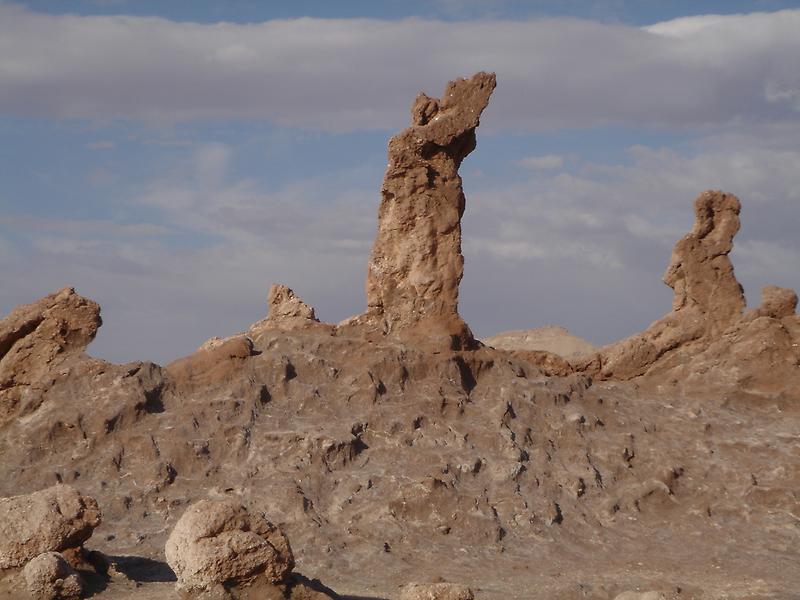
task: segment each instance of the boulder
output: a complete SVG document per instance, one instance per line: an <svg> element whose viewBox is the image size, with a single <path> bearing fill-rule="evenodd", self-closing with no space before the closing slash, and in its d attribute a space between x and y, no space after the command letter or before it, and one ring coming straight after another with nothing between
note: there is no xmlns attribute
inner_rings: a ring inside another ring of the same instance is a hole
<svg viewBox="0 0 800 600"><path fill-rule="evenodd" d="M461 220L465 207L465 198L458 170L462 161L476 146L475 129L496 85L495 74L480 72L468 79L457 79L448 84L441 99L432 98L423 93L418 94L411 111L411 126L391 139L388 146L388 164L381 190L382 197L378 218L378 232L372 248L366 285L368 312L353 325L364 324L383 334L399 333L422 340L439 339L458 348L476 344L470 330L458 314L458 289L463 273L463 256L461 252Z"/></svg>
<svg viewBox="0 0 800 600"><path fill-rule="evenodd" d="M463 585L451 583L434 583L430 584L414 583L406 585L401 589L400 600L474 600L474 595L471 589Z"/></svg>
<svg viewBox="0 0 800 600"><path fill-rule="evenodd" d="M177 523L167 541L165 551L167 562L176 574L178 589L190 595L214 590L220 586L231 587L261 582L269 584L281 583L291 571L295 563L288 540L281 530L260 515L251 515L242 505L232 501L201 500L189 507Z"/></svg>
<svg viewBox="0 0 800 600"><path fill-rule="evenodd" d="M46 552L37 556L26 565L23 572L31 597L35 600L77 600L82 597L83 589L83 582L79 574L69 564L62 555L56 552Z"/></svg>
<svg viewBox="0 0 800 600"><path fill-rule="evenodd" d="M82 495L69 485L57 485L32 494L0 499L0 569L4 569L21 566L33 558L45 552L55 552L80 546L91 537L93 530L101 523L101 513L94 498Z"/></svg>

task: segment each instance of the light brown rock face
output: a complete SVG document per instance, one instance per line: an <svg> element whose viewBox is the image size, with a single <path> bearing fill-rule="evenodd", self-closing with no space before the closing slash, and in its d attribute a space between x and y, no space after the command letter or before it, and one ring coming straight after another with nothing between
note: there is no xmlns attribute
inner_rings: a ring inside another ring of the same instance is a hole
<svg viewBox="0 0 800 600"><path fill-rule="evenodd" d="M761 300L761 305L753 312L755 316L766 316L778 319L789 317L795 314L796 309L798 302L798 296L793 290L776 286L767 286L762 289Z"/></svg>
<svg viewBox="0 0 800 600"><path fill-rule="evenodd" d="M267 318L257 322L250 327L250 333L255 333L264 329L276 329L286 331L313 328L327 329L331 327L320 323L316 317L314 308L307 304L288 287L281 284L273 284L270 288L268 295L268 302L269 312Z"/></svg>
<svg viewBox="0 0 800 600"><path fill-rule="evenodd" d="M40 554L47 552L55 552L80 546L91 537L93 530L101 523L101 514L94 499L83 495L69 485L58 485L32 494L0 499L0 569L19 567Z"/></svg>
<svg viewBox="0 0 800 600"><path fill-rule="evenodd" d="M12 417L18 405L29 395L37 393L43 380L62 364L82 353L86 347L94 338L101 323L99 304L78 295L73 288L65 288L33 303L18 307L0 322L0 425Z"/></svg>
<svg viewBox="0 0 800 600"><path fill-rule="evenodd" d="M717 191L706 191L695 200L696 221L691 232L678 241L673 251L671 262L662 280L674 290L673 310L641 333L604 348L600 352L601 375L607 378L626 379L644 374L650 367L666 353L691 343L709 343L741 318L745 303L742 289L735 277L728 254L732 250L733 238L739 229L740 202L735 196Z"/></svg>
<svg viewBox="0 0 800 600"><path fill-rule="evenodd" d="M183 592L189 594L211 591L224 584L228 587L252 583L256 578L271 584L282 582L294 567L294 560L288 540L278 528L261 516L249 514L243 506L231 501L201 500L188 508L176 525L166 544L165 552L167 561L177 576L177 587Z"/></svg>
<svg viewBox="0 0 800 600"><path fill-rule="evenodd" d="M452 338L455 347L474 343L469 329L458 314L458 289L463 273L463 257L461 253L461 220L465 207L465 198L458 170L462 161L476 146L475 128L496 84L494 74L481 72L468 79L457 79L448 84L441 99L434 99L421 92L412 105L412 126L390 139L388 151L388 165L381 191L382 199L379 211L379 224L369 263L366 291L368 307L367 320L386 333L402 332L432 337Z"/></svg>
<svg viewBox="0 0 800 600"><path fill-rule="evenodd" d="M450 583L438 583L428 584L412 583L403 587L401 591L400 600L474 600L474 594L467 586Z"/></svg>
<svg viewBox="0 0 800 600"><path fill-rule="evenodd" d="M673 251L671 262L662 280L674 290L673 311L695 311L703 320L708 334L715 335L740 318L745 305L743 291L733 272L733 267L728 255L733 247L733 239L740 227L739 216L741 205L736 196L718 191L705 191L695 201L695 223L692 231L678 241Z"/></svg>
<svg viewBox="0 0 800 600"><path fill-rule="evenodd" d="M61 554L54 552L47 552L37 556L26 565L23 572L31 597L35 600L78 600L82 597L83 589L83 583L78 573L72 568Z"/></svg>

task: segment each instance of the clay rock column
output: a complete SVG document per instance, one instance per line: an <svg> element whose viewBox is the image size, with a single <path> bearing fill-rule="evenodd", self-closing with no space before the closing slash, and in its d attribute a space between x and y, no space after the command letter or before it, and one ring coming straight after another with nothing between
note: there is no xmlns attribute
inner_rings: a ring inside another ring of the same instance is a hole
<svg viewBox="0 0 800 600"><path fill-rule="evenodd" d="M716 335L741 317L745 302L742 288L734 274L733 266L728 255L732 250L734 237L739 230L741 204L736 196L718 191L705 191L695 201L695 223L691 232L678 241L673 251L671 262L663 278L664 282L674 290L673 311L696 309L702 314L711 334Z"/></svg>
<svg viewBox="0 0 800 600"><path fill-rule="evenodd" d="M378 232L372 249L366 285L368 320L380 325L385 333L424 331L427 337L448 336L457 348L474 342L469 329L458 314L458 289L463 273L463 257L461 251L461 219L466 204L458 169L462 161L476 146L475 130L497 82L493 73L480 72L468 79L457 79L448 84L441 99L434 99L421 92L412 105L412 126L390 139L388 150L388 164L381 191Z"/></svg>
<svg viewBox="0 0 800 600"><path fill-rule="evenodd" d="M600 375L605 378L628 379L642 375L651 369L669 353L680 351L698 352L706 348L727 329L741 319L745 301L742 288L735 276L729 256L733 246L733 240L740 227L739 214L742 205L736 196L719 191L710 190L699 195L694 203L695 221L692 230L676 243L669 266L662 280L674 291L672 311L652 324L643 332L601 349L600 354ZM591 370L595 365L578 365L579 370Z"/></svg>

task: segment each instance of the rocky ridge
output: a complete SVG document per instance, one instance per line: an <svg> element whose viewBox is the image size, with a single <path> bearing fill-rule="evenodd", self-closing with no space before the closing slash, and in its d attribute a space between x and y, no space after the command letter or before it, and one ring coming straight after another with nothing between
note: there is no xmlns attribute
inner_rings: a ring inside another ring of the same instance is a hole
<svg viewBox="0 0 800 600"><path fill-rule="evenodd" d="M55 484L80 485L102 508L104 517L91 542L109 558L108 577L91 593L110 598L176 598L175 582L192 588L188 556L199 561L198 573L214 573L229 538L243 542L243 559L221 578L237 582L227 594L296 594L297 599L334 595L290 571L288 544L270 542L278 529L292 540L291 554L302 573L321 578L342 593L383 598L442 592L486 598L590 598L601 600L641 593L663 598L789 598L797 586L798 442L797 346L800 334L794 292L769 287L759 308L747 313L727 255L738 227L739 201L721 192L705 192L696 203L697 225L678 245L665 280L676 292L673 312L641 335L573 363L549 352L494 349L475 342L457 311L457 290L462 270L459 221L465 205L457 166L474 145L474 129L495 83L492 75L451 82L440 101L422 95L414 102L412 127L393 139L381 206L379 230L368 270L366 313L339 325L319 323L312 308L283 285L270 288L268 317L238 335L209 341L193 354L163 367L145 361L117 366L85 355L100 323L98 306L68 288L17 310L0 322L0 497L36 492ZM18 566L0 572L0 597L19 580ZM470 586L409 586L407 582L444 580ZM192 524L197 501L209 517ZM255 581L275 565L273 580ZM391 232L402 224L409 240Z"/></svg>

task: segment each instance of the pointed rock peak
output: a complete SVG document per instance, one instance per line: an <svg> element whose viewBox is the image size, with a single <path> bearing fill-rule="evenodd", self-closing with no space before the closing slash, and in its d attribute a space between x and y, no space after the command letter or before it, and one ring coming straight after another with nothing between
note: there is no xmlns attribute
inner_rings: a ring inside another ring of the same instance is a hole
<svg viewBox="0 0 800 600"><path fill-rule="evenodd" d="M740 317L745 305L743 290L735 276L732 264L728 256L733 246L733 239L740 227L739 214L742 205L736 196L719 191L705 191L695 201L695 212L696 220L692 231L678 241L673 251L671 262L664 277L664 282L674 290L673 310L677 311L686 308L694 308L703 313L707 319L718 325L715 329L723 328Z"/></svg>
<svg viewBox="0 0 800 600"><path fill-rule="evenodd" d="M315 314L314 308L304 302L295 294L293 290L286 286L281 284L273 284L268 293L268 303L269 309L268 320L276 321L291 318L301 318L317 321Z"/></svg>
<svg viewBox="0 0 800 600"><path fill-rule="evenodd" d="M475 344L471 332L458 314L458 289L463 273L463 257L461 251L461 219L466 204L458 169L462 161L475 147L475 129L496 85L494 74L481 72L468 79L457 79L448 84L441 99L432 98L423 93L418 95L411 108L412 126L390 139L388 150L388 164L381 191L378 230L370 258L366 286L368 310L363 319L385 333L416 329L424 333L423 337L446 337L456 348Z"/></svg>

